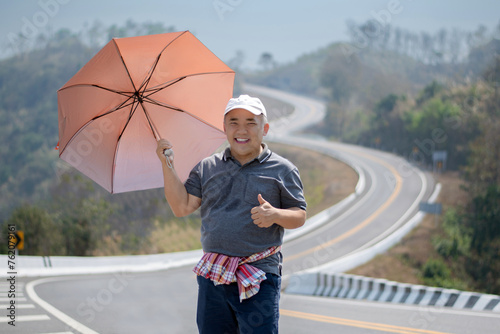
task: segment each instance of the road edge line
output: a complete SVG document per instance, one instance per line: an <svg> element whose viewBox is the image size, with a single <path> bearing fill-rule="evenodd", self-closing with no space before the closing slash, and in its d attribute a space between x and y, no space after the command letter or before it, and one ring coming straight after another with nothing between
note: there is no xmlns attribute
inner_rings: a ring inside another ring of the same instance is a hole
<svg viewBox="0 0 500 334"><path fill-rule="evenodd" d="M99 334L99 333L89 328L72 318L44 300L39 297L36 293L34 289L37 285L45 283L58 281L62 279L58 277L56 278L48 278L40 279L27 283L25 288L28 295L30 299L44 309L49 313L70 327L78 331L83 334ZM65 276L64 279L68 279Z"/></svg>

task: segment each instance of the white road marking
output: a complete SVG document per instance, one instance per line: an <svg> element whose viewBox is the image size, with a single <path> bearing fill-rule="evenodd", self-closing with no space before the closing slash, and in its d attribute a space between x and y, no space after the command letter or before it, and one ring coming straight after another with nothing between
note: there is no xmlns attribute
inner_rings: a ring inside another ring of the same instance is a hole
<svg viewBox="0 0 500 334"><path fill-rule="evenodd" d="M13 300L17 303L18 302L26 302L27 300L27 299L23 297L24 298L14 298L0 297L0 302L9 302Z"/></svg>
<svg viewBox="0 0 500 334"><path fill-rule="evenodd" d="M66 280L69 278L49 278L45 279L42 279L29 282L26 286L26 291L31 300L32 300L41 307L54 316L69 326L83 334L100 334L85 326L74 319L70 317L53 306L39 297L35 292L34 287L40 284L62 280Z"/></svg>
<svg viewBox="0 0 500 334"><path fill-rule="evenodd" d="M35 308L35 305L33 304L17 304L16 302L15 307L17 309L26 309ZM7 308L11 305L9 304L0 304L0 309L2 309L2 310Z"/></svg>
<svg viewBox="0 0 500 334"><path fill-rule="evenodd" d="M16 316L15 321L18 322L37 321L50 320L50 317L46 315L31 315L27 316ZM0 319L0 323L5 323L11 321L11 319L7 317L3 317L1 318Z"/></svg>

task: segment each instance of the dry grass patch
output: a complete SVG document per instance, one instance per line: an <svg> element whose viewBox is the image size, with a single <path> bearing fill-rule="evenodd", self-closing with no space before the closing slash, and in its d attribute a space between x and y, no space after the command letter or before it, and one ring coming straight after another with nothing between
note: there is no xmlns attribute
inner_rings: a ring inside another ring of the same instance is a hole
<svg viewBox="0 0 500 334"><path fill-rule="evenodd" d="M154 224L155 228L148 238L148 244L145 248L145 253L150 254L175 252L180 251L186 251L201 248L200 235L200 221L196 218L178 218L170 220L166 223L161 223L157 220Z"/></svg>
<svg viewBox="0 0 500 334"><path fill-rule="evenodd" d="M312 217L313 215L322 211L337 203L354 192L358 179L357 173L349 166L342 162L335 159L316 152L304 150L305 149L279 144L272 143L268 145L272 150L286 158L296 165L299 170L304 187L304 191L308 206L308 217Z"/></svg>

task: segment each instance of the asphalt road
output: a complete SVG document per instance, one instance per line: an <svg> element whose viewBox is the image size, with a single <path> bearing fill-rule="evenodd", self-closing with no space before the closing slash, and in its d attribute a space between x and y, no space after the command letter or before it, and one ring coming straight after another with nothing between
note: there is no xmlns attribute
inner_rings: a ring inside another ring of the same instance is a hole
<svg viewBox="0 0 500 334"><path fill-rule="evenodd" d="M116 274L51 278L35 286L36 295L46 301L72 319L71 324L85 334L100 333L118 333L122 334L143 333L196 333L195 318L196 292L196 282L189 266L160 272L133 274ZM280 305L281 310L280 333L354 333L358 334L379 333L455 333L459 334L472 333L498 333L500 315L489 312L476 312L430 307L414 306L283 294ZM21 316L47 317L36 321L18 321L15 329L0 323L3 333L79 333L38 306L23 311Z"/></svg>
<svg viewBox="0 0 500 334"><path fill-rule="evenodd" d="M197 333L195 319L197 287L194 275L189 266L168 270L144 273L126 273L35 279L19 278L17 283L16 328L0 321L0 333L87 333ZM414 169L401 159L383 152L312 138L285 135L286 133L316 121L324 110L319 103L303 98L277 94L296 105L295 121L284 120L275 127L269 139L284 141L323 152L356 164L364 177L365 186L352 203L323 226L285 244L283 250L285 258L284 267L285 276L296 271L324 264L372 244L401 223L401 216L409 216L417 211L418 203L428 197L433 187L433 178ZM500 326L500 315L495 313L465 311L431 307L423 307L282 294L280 333L497 333Z"/></svg>

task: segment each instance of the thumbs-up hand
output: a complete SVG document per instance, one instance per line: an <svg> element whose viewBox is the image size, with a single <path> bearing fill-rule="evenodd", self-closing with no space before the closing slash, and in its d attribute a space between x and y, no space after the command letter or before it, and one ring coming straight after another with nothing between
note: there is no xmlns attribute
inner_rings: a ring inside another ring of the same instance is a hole
<svg viewBox="0 0 500 334"><path fill-rule="evenodd" d="M260 205L252 208L251 213L251 217L255 225L256 225L262 228L267 228L273 225L274 218L276 213L276 209L259 194L258 199Z"/></svg>
<svg viewBox="0 0 500 334"><path fill-rule="evenodd" d="M269 203L265 200L264 199L260 193L258 196L258 200L261 205L266 204L264 203Z"/></svg>

